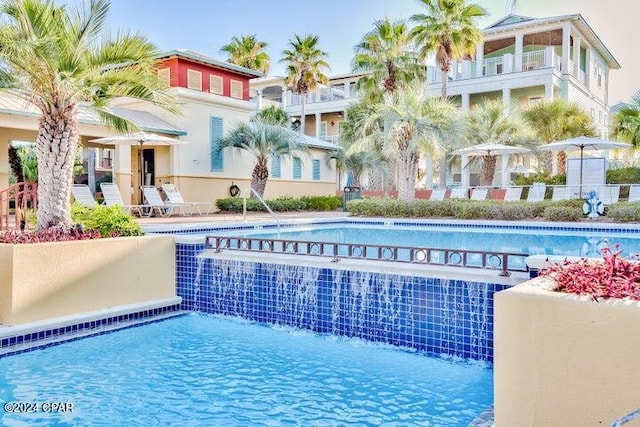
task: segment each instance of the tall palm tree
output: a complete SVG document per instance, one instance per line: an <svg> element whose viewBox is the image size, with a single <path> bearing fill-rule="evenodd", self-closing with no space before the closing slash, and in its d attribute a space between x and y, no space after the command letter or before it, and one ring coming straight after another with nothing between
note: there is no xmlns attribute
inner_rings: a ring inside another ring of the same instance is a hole
<svg viewBox="0 0 640 427"><path fill-rule="evenodd" d="M399 85L408 83L414 80L425 78L424 66L420 64L418 54L414 51L410 36L410 32L404 20L391 21L387 16L383 19L376 21L373 29L364 35L362 41L354 47L355 55L352 61L352 71L366 73L357 83L357 88L362 91L364 97L373 101L382 101L382 94L395 92Z"/></svg>
<svg viewBox="0 0 640 427"><path fill-rule="evenodd" d="M301 99L301 124L300 129L301 133L305 134L305 109L306 97L309 92L315 90L319 84L324 84L328 83L328 77L324 74L324 70L330 71L330 66L326 60L328 56L327 52L321 50L318 46L319 39L317 35L307 35L303 37L295 33L294 40L289 39L288 48L282 51L282 57L279 61L286 64L287 74L285 78L285 83L294 91L300 95Z"/></svg>
<svg viewBox="0 0 640 427"><path fill-rule="evenodd" d="M367 131L373 126L377 130L379 121L383 123L383 129L363 139L364 142L382 140L384 145L382 151L388 158L395 157L398 170L398 199L408 201L414 199L418 164L422 155L437 156L441 150L440 143L446 133L454 131L456 124L456 107L448 101L437 98L427 98L424 86L418 84L402 88L396 93L393 99L381 104L376 104L373 108L372 114L364 118L363 130Z"/></svg>
<svg viewBox="0 0 640 427"><path fill-rule="evenodd" d="M561 98L550 101L546 101L531 105L522 110L522 114L523 118L531 127L542 143L548 143L569 138L581 136L595 136L596 130L593 125L593 121L589 114L576 104L568 102ZM563 150L557 153L557 159L558 173L565 173L566 165L566 154ZM550 173L552 169L553 157L551 152L545 153L543 170Z"/></svg>
<svg viewBox="0 0 640 427"><path fill-rule="evenodd" d="M634 145L636 148L640 147L640 91L638 91L631 97L632 104L627 104L614 114L612 130L612 136L619 138Z"/></svg>
<svg viewBox="0 0 640 427"><path fill-rule="evenodd" d="M327 165L331 165L331 160L336 160L336 169L343 172L351 173L353 180L351 185L357 187L362 187L362 178L365 173L372 170L386 167L386 162L377 151L371 150L347 151L349 150L338 150L330 151L325 154L325 161Z"/></svg>
<svg viewBox="0 0 640 427"><path fill-rule="evenodd" d="M256 162L252 172L251 186L262 198L269 177L268 160L275 157L289 156L296 152L307 152L307 147L301 144L301 138L297 133L289 129L254 118L250 123L242 122L237 123L225 138L221 139L219 145L220 149L231 147L249 153L254 157Z"/></svg>
<svg viewBox="0 0 640 427"><path fill-rule="evenodd" d="M266 42L258 41L256 35L242 35L239 37L232 37L231 42L225 45L220 49L220 53L226 53L228 56L227 61L233 64L238 65L253 70L259 71L266 75L268 74L271 64L271 58L265 51L268 45Z"/></svg>
<svg viewBox="0 0 640 427"><path fill-rule="evenodd" d="M53 0L5 0L0 3L0 13L5 16L0 29L0 89L9 90L34 105L40 114L36 145L39 183L38 189L39 207L37 215L37 229L57 226L70 227L70 202L73 166L79 140L78 123L78 105L82 102L89 102L107 125L121 131L130 131L133 125L120 117L113 115L108 108L111 100L120 97L129 97L149 102L175 112L172 100L163 90L163 86L155 73L155 60L157 53L155 47L140 35L121 32L111 39L101 34L106 21L109 0L91 0L75 11L55 4Z"/></svg>
<svg viewBox="0 0 640 427"><path fill-rule="evenodd" d="M418 0L426 9L427 14L415 14L409 19L417 24L410 33L420 50L423 57L435 52L435 59L442 73L442 98L447 98L448 76L452 60L467 58L474 54L477 46L483 39L482 31L475 24L476 19L486 16L488 11L476 4L466 4L466 0Z"/></svg>

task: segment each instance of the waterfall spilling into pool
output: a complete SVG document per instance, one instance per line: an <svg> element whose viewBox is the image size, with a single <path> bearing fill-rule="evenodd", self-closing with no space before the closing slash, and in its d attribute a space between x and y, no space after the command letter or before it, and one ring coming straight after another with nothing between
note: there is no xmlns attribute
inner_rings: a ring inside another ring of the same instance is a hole
<svg viewBox="0 0 640 427"><path fill-rule="evenodd" d="M186 307L205 312L237 316L254 321L293 327L403 346L435 354L443 354L492 362L493 332L493 293L508 287L503 285L346 269L259 262L248 262L243 260L200 258L195 261L191 282L179 285Z"/></svg>

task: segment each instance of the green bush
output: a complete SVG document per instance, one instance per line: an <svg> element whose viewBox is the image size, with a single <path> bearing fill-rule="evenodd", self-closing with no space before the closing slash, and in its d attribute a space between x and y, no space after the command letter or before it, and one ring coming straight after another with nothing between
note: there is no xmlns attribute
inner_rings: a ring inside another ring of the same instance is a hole
<svg viewBox="0 0 640 427"><path fill-rule="evenodd" d="M138 222L132 216L127 213L119 206L105 206L101 205L93 207L87 207L77 203L73 203L71 213L73 222L82 226L85 231L98 231L103 237L118 236L139 236L144 234Z"/></svg>
<svg viewBox="0 0 640 427"><path fill-rule="evenodd" d="M283 196L274 199L266 200L267 205L275 212L280 212L310 210L334 210L341 206L341 198L334 196L319 196L296 198L289 196ZM243 199L238 197L234 198L230 197L216 200L216 205L221 211L238 212L242 212L243 208ZM263 212L267 211L263 204L256 198L246 198L246 207L248 212Z"/></svg>
<svg viewBox="0 0 640 427"><path fill-rule="evenodd" d="M609 184L629 184L640 183L640 168L636 167L624 167L626 168L608 169L606 173L606 182Z"/></svg>
<svg viewBox="0 0 640 427"><path fill-rule="evenodd" d="M607 215L612 219L617 222L640 222L640 202L623 202L611 205L608 209Z"/></svg>
<svg viewBox="0 0 640 427"><path fill-rule="evenodd" d="M305 210L307 207L306 203L300 199L287 196L282 196L275 199L268 200L266 202L273 211L283 212L290 211L298 211Z"/></svg>
<svg viewBox="0 0 640 427"><path fill-rule="evenodd" d="M543 215L544 219L550 221L562 221L575 222L582 218L583 216L581 209L573 207L559 206L550 206L544 209Z"/></svg>
<svg viewBox="0 0 640 427"><path fill-rule="evenodd" d="M342 206L342 198L338 196L304 196L299 199L306 204L306 209L313 210L325 211L336 210Z"/></svg>

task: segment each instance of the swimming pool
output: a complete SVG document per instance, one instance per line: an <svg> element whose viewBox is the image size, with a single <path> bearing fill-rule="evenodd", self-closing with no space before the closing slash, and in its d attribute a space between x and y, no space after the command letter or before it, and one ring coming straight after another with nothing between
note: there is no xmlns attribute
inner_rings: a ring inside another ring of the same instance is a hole
<svg viewBox="0 0 640 427"><path fill-rule="evenodd" d="M73 404L73 412L23 414L0 412L0 424L19 425L241 425L342 425L346 424L466 426L492 404L492 371L487 364L429 357L423 354L357 340L318 335L289 328L262 326L237 319L198 314L191 314L151 324L0 359L0 399L4 402L64 402Z"/></svg>

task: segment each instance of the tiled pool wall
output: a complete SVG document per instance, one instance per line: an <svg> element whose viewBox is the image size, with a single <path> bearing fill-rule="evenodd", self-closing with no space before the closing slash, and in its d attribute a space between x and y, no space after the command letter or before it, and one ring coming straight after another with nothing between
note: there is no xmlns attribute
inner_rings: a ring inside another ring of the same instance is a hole
<svg viewBox="0 0 640 427"><path fill-rule="evenodd" d="M477 282L307 266L210 259L197 260L194 256L204 249L204 244L185 244L177 243L177 293L183 300L183 309L238 316L254 321L289 326L403 346L434 354L442 354L486 361L493 361L493 294L509 286L505 285Z"/></svg>

